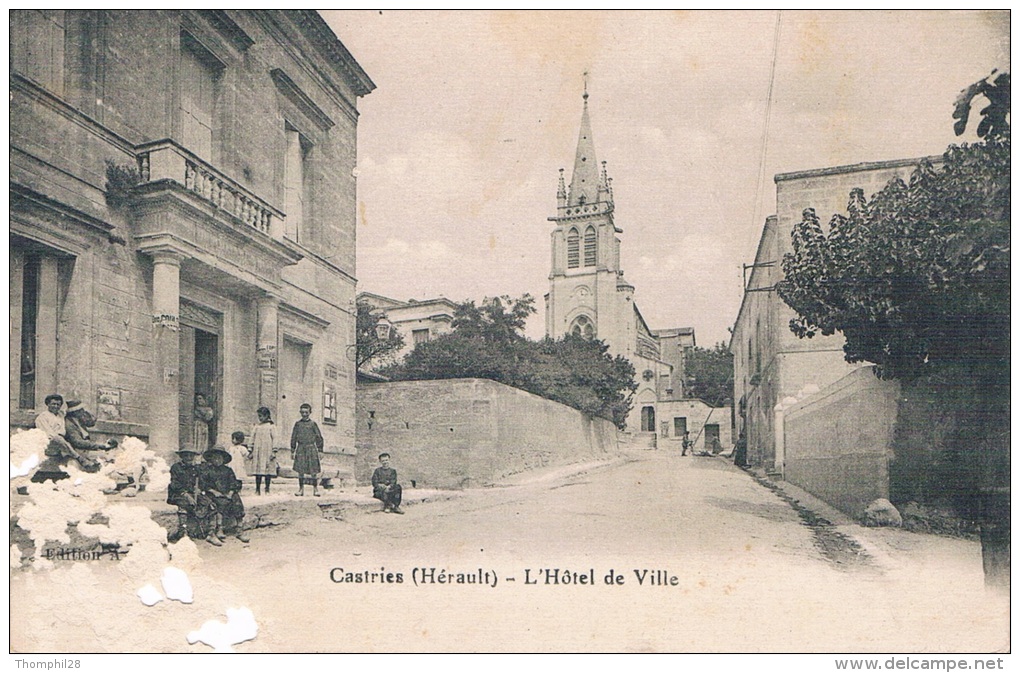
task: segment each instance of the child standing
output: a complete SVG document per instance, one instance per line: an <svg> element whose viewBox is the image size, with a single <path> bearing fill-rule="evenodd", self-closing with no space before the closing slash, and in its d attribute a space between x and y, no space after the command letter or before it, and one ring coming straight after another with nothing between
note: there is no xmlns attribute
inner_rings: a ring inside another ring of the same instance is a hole
<svg viewBox="0 0 1020 673"><path fill-rule="evenodd" d="M303 496L306 479L311 481L313 488L313 495L318 498L318 476L321 471L319 455L323 448L324 441L318 426L310 417L312 409L310 404L305 403L300 406L301 419L296 422L293 429L291 439L291 447L294 458L293 470L299 474L299 490L296 495Z"/></svg>
<svg viewBox="0 0 1020 673"><path fill-rule="evenodd" d="M261 495L261 487L263 479L265 480L265 493L269 495L271 479L276 475L276 427L271 418L271 413L269 409L263 406L257 410L259 423L253 427L251 436L250 461L251 469L250 473L255 476L256 484L256 495Z"/></svg>
<svg viewBox="0 0 1020 673"><path fill-rule="evenodd" d="M229 451L232 457L232 462L235 466L233 469L238 479L244 481L250 475L250 461L252 453L250 449L245 443L245 434L240 431L234 431L231 436L232 445Z"/></svg>
<svg viewBox="0 0 1020 673"><path fill-rule="evenodd" d="M204 463L200 468L198 478L199 490L211 499L216 508L215 535L220 541L224 540L228 531L245 544L250 541L242 527L245 510L239 494L241 483L227 463L231 461L231 453L220 447L213 447L203 454Z"/></svg>

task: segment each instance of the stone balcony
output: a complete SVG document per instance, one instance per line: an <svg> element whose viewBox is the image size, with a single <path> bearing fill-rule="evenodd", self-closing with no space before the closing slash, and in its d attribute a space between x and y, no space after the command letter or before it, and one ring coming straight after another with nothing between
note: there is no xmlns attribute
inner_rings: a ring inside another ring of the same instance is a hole
<svg viewBox="0 0 1020 673"><path fill-rule="evenodd" d="M161 140L136 146L138 181L130 190L128 199L132 233L137 250L148 255L171 253L181 259L181 276L192 282L232 294L258 296L259 292L278 293L282 283L281 270L302 260L303 251L285 236L285 215L256 194L171 140Z"/></svg>
<svg viewBox="0 0 1020 673"><path fill-rule="evenodd" d="M277 240L283 239L285 215L244 187L224 175L205 161L170 140L161 140L136 147L140 184L168 181L174 182L204 199L222 213Z"/></svg>

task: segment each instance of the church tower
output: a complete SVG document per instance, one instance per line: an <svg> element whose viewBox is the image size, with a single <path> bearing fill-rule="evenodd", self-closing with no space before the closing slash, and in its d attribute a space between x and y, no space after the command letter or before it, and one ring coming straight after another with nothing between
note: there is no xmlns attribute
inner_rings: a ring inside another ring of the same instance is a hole
<svg viewBox="0 0 1020 673"><path fill-rule="evenodd" d="M556 225L551 234L552 250L550 290L546 296L546 334L555 339L569 333L604 340L614 355L632 356L636 341L632 286L625 281L620 266L620 241L616 236L623 231L615 226L612 181L608 177L605 162L597 162L588 106L588 93L585 85L582 115L573 169L568 190L561 168L558 182L556 215L547 219Z"/></svg>

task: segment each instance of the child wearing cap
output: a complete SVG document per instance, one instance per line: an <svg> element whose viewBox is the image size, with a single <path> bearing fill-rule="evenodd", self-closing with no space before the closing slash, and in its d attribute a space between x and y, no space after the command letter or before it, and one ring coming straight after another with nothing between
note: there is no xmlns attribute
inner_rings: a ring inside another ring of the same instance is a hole
<svg viewBox="0 0 1020 673"><path fill-rule="evenodd" d="M186 534L195 539L204 539L216 546L221 546L221 541L212 534L215 512L212 501L199 491L198 483L200 467L197 461L198 453L188 448L176 452L181 460L171 466L167 502L178 507L178 529L168 536L168 542L174 543L183 538Z"/></svg>
<svg viewBox="0 0 1020 673"><path fill-rule="evenodd" d="M243 503L238 492L241 487L241 483L227 464L232 460L231 454L221 447L213 447L203 454L203 464L199 470L198 479L199 490L211 499L216 509L214 537L221 541L226 539L226 532L229 531L239 540L246 543L250 541L242 527L245 511Z"/></svg>

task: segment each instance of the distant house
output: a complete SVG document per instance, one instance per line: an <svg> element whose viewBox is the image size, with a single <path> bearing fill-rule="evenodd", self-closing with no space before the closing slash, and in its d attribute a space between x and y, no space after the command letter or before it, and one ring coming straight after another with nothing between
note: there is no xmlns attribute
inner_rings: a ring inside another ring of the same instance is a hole
<svg viewBox="0 0 1020 673"><path fill-rule="evenodd" d="M370 304L384 314L404 339L404 347L391 358L398 361L413 350L416 345L432 340L438 336L452 331L452 322L457 303L442 297L430 299L400 301L369 292L360 292L357 301Z"/></svg>

